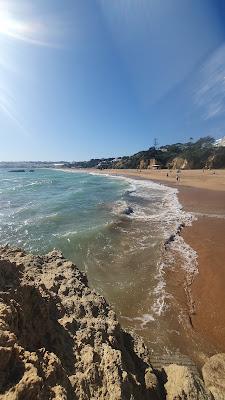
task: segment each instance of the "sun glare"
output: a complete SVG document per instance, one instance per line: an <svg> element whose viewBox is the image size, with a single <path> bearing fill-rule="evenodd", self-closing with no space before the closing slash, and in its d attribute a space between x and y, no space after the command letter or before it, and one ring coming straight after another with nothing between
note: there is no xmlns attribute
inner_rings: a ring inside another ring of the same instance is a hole
<svg viewBox="0 0 225 400"><path fill-rule="evenodd" d="M23 121L22 115L19 111L19 96L12 82L19 76L26 80L26 59L29 59L30 51L36 47L44 47L57 48L56 38L60 40L62 23L58 23L58 18L51 15L39 15L38 9L34 3L30 4L28 0L0 0L0 118L2 114L14 123L18 127L20 131L25 132ZM18 50L22 46L26 46L26 52L23 52L23 57L18 61Z"/></svg>
<svg viewBox="0 0 225 400"><path fill-rule="evenodd" d="M27 27L25 22L19 20L13 16L10 12L8 8L7 9L4 3L2 3L0 9L0 34L10 37L20 38L19 37L20 35L24 35L25 32L27 32Z"/></svg>
<svg viewBox="0 0 225 400"><path fill-rule="evenodd" d="M1 13L0 16L0 33L4 35L12 37L16 37L19 35L24 34L27 30L26 25L23 23L7 16Z"/></svg>
<svg viewBox="0 0 225 400"><path fill-rule="evenodd" d="M29 21L24 21L17 19L13 17L7 12L0 10L0 35L3 35L9 38L20 40L31 43L36 44L44 45L45 43L41 42L36 36L42 32L38 32L37 26L38 25L34 23Z"/></svg>
<svg viewBox="0 0 225 400"><path fill-rule="evenodd" d="M21 119L18 115L18 110L17 97L12 88L10 82L10 74L14 72L14 65L15 61L14 56L14 47L10 46L9 40L13 42L17 41L32 42L32 34L34 31L30 21L24 21L17 17L9 8L5 2L0 1L0 46L1 50L0 55L0 113L4 115L16 125L23 134L27 135L26 129L23 126Z"/></svg>

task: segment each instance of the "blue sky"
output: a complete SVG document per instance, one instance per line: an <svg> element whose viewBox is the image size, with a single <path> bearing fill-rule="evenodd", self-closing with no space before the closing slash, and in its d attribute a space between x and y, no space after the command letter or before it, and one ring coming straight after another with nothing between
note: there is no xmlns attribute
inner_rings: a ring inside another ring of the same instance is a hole
<svg viewBox="0 0 225 400"><path fill-rule="evenodd" d="M225 136L225 1L221 0L67 0L0 0L0 160L79 160L98 157L130 154L152 146L155 136L160 145L211 135L217 137Z"/></svg>

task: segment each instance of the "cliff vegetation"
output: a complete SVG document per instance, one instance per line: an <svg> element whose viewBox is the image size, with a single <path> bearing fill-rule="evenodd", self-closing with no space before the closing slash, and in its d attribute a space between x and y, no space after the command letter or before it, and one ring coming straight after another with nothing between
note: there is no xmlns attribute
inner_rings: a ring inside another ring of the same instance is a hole
<svg viewBox="0 0 225 400"><path fill-rule="evenodd" d="M225 168L225 146L215 145L215 141L212 137L209 136L198 139L195 143L191 140L186 143L179 143L157 147L153 146L148 149L129 156L125 156L114 158L91 159L90 161L74 162L68 166L78 168L123 169L135 169L139 168L143 169L156 167L163 168L199 169L206 168Z"/></svg>

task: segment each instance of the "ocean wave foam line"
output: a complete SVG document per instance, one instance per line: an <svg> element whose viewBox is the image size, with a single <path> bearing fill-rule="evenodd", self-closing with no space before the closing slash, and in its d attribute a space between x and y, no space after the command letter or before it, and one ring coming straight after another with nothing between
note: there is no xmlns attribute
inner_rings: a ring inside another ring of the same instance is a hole
<svg viewBox="0 0 225 400"><path fill-rule="evenodd" d="M195 276L198 272L197 254L184 240L179 234L179 230L181 226L190 226L193 221L197 219L196 215L192 213L184 211L178 199L178 189L169 187L149 180L136 180L131 178L120 176L113 176L109 174L103 174L93 173L93 174L106 176L115 179L122 179L130 183L131 188L129 191L129 196L137 196L148 199L153 199L153 194L151 188L163 193L162 206L157 214L146 215L146 210L140 207L132 214L128 217L138 219L160 221L164 220L164 234L165 240L172 236L173 236L173 240L169 243L169 249L179 254L182 261L181 267L186 273L186 280L185 289L190 307L192 312L194 307L191 297L190 287ZM163 314L168 308L168 301L172 296L166 291L165 271L168 266L167 262L160 261L157 266L157 273L155 277L156 285L154 290L155 300L151 308L151 314L152 318L147 322L153 321L154 319L153 315L158 317ZM119 203L119 208L120 212L123 206L128 205L127 203L123 204Z"/></svg>

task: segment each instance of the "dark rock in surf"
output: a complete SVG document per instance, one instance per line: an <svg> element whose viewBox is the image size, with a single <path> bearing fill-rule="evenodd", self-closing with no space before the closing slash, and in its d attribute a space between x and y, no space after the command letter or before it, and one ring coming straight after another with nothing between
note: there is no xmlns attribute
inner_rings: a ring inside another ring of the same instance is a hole
<svg viewBox="0 0 225 400"><path fill-rule="evenodd" d="M25 172L25 170L23 169L14 169L12 170L7 171L13 173L15 172L18 173Z"/></svg>
<svg viewBox="0 0 225 400"><path fill-rule="evenodd" d="M173 242L175 239L176 235L175 234L171 234L173 235L169 235L171 236L166 240L164 244L166 248L171 242Z"/></svg>
<svg viewBox="0 0 225 400"><path fill-rule="evenodd" d="M123 214L129 215L135 212L134 211L132 208L133 207L128 206L130 207L125 208L125 211L124 209Z"/></svg>
<svg viewBox="0 0 225 400"><path fill-rule="evenodd" d="M185 226L184 222L183 224L182 222L178 227L176 232L175 234L171 234L170 237L166 240L164 244L165 248L167 248L167 247L170 243L174 241L177 235L181 235L180 234L182 230Z"/></svg>

